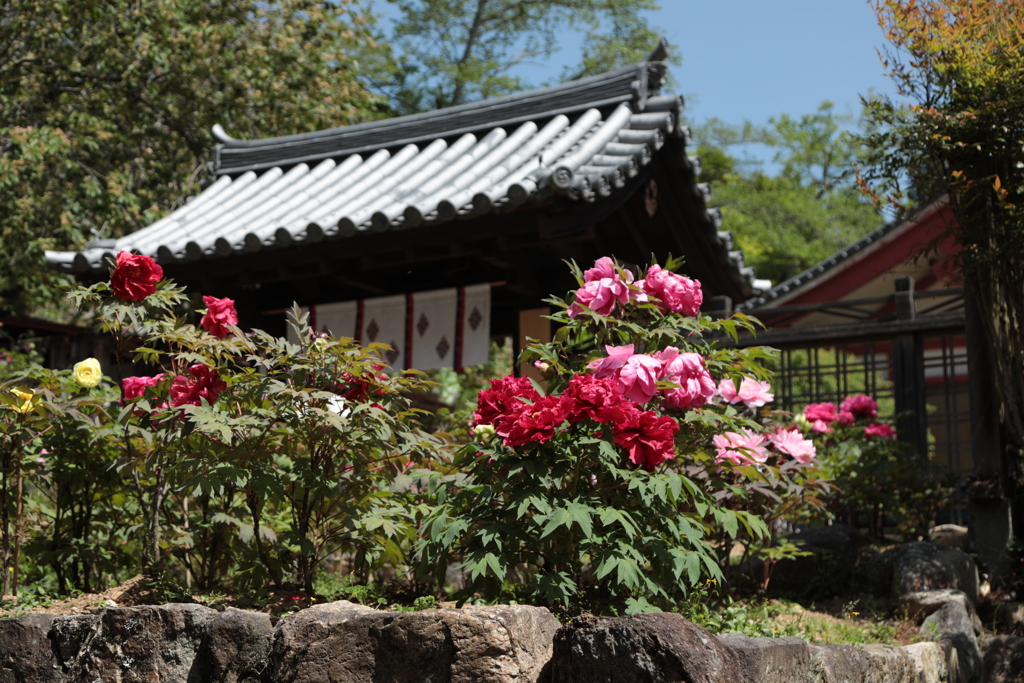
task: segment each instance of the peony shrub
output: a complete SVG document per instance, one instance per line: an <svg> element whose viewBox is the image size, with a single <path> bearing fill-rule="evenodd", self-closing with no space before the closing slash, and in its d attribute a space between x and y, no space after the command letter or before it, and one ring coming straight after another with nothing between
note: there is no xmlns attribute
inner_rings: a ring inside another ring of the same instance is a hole
<svg viewBox="0 0 1024 683"><path fill-rule="evenodd" d="M756 408L770 399L761 360L769 354L764 349L725 349L711 339L754 324L743 316L715 321L699 314L702 295L699 282L673 273L678 261L634 273L606 257L584 272L571 264L580 286L567 300L551 299L554 321L562 325L552 343L528 346L521 358L541 370L545 381L513 376L496 379L480 396L474 422L478 440L457 453L452 475L434 474L430 484L440 504L426 519L417 549L423 566L441 580L452 561L461 564L470 582L459 598L496 599L511 592L524 601L570 611L637 611L669 608L702 579L724 580L722 550L740 536L764 542L770 529L750 502L776 496L771 486L794 479L779 469L801 470L813 457L797 435L769 440L769 427L757 419ZM727 400L720 391L726 380L740 383ZM754 491L755 483L770 495Z"/></svg>
<svg viewBox="0 0 1024 683"><path fill-rule="evenodd" d="M915 453L908 445L896 439L896 432L891 422L879 418L879 406L874 398L861 393L848 396L837 405L830 402L808 404L796 421L817 446L820 474L833 484L823 499L827 516L854 526L866 527L874 538L883 540L887 528L910 539L924 535L941 504L951 493L952 478L941 476L927 453Z"/></svg>
<svg viewBox="0 0 1024 683"><path fill-rule="evenodd" d="M257 330L243 331L232 299L205 296L198 326L179 313L188 303L183 291L162 277L162 270L148 256L120 253L108 281L73 292L79 306L94 306L102 328L112 334L120 370L120 410L103 429L118 433L116 469L124 479L132 507L141 518L141 565L150 574L172 572L210 588L228 579L243 587L281 586L294 581L312 595L314 574L327 556L343 551L352 554L363 577L383 562L401 564L419 513L401 480L438 442L420 431L408 395L424 383L416 373L395 375L383 371L384 345L359 346L355 341L314 334L297 308L292 320L302 344L296 345ZM86 360L74 371L77 382L87 387L96 369ZM123 373L129 355L143 374Z"/></svg>

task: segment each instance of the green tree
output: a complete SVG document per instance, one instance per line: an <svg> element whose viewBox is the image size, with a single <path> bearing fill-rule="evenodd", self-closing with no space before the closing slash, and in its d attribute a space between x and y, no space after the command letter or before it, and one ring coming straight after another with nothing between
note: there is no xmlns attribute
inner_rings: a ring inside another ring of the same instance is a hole
<svg viewBox="0 0 1024 683"><path fill-rule="evenodd" d="M879 204L904 205L908 198L926 200L944 194L956 217L946 230L959 243L966 293L976 312L985 352L972 357L972 373L987 367L991 374L1003 445L1003 467L977 473L1003 481L1020 514L1024 509L1024 198L1024 88L1024 3L1019 0L877 0L873 4L892 47L883 58L902 95L914 104L882 100L871 110L875 119L885 125L872 145L878 150L864 178Z"/></svg>
<svg viewBox="0 0 1024 683"><path fill-rule="evenodd" d="M701 179L710 182L713 192L712 203L722 208L725 225L734 235L748 263L756 268L759 276L778 282L790 277L825 258L879 226L881 217L870 201L864 198L856 184L855 167L864 154L856 138L848 129L854 117L836 113L831 102L824 102L816 112L795 118L787 114L771 118L766 126L759 127L747 122L739 127L713 119L695 128L703 170ZM772 159L779 168L773 175L765 171L762 163L733 155L730 149L754 143L767 146L773 153Z"/></svg>
<svg viewBox="0 0 1024 683"><path fill-rule="evenodd" d="M389 41L397 56L388 78L378 80L375 84L390 95L399 114L445 107L527 89L527 81L513 72L516 66L532 60L545 60L559 49L559 37L567 30L584 31L586 38L581 63L562 72L563 79L579 78L643 59L657 42L657 32L640 12L659 8L656 0L387 0L396 6L399 14Z"/></svg>
<svg viewBox="0 0 1024 683"><path fill-rule="evenodd" d="M0 263L0 308L26 311L53 301L58 276L43 269L42 250L81 248L91 236L116 237L149 224L196 192L213 142L209 129L218 122L238 137L263 137L320 129L378 116L379 101L357 81L354 55L374 53L373 20L348 2L226 0L209 4L175 0L145 4L128 0L9 0L0 9L0 240L4 256Z"/></svg>

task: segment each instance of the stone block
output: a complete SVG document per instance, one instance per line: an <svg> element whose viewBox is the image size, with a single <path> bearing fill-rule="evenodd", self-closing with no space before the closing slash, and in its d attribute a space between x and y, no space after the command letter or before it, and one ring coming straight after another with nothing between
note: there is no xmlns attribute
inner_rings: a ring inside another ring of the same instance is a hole
<svg viewBox="0 0 1024 683"><path fill-rule="evenodd" d="M717 683L721 681L742 681L734 654L716 638L702 628L687 621L679 614L655 613L616 618L580 617L559 629L555 637L550 683L703 683Z"/></svg>
<svg viewBox="0 0 1024 683"><path fill-rule="evenodd" d="M812 683L811 651L807 642L799 638L752 638L736 633L719 635L718 640L734 655L737 670L740 680L765 683Z"/></svg>
<svg viewBox="0 0 1024 683"><path fill-rule="evenodd" d="M95 629L81 645L81 651L71 664L64 680L68 683L92 683L96 681L126 683L157 681L161 683L188 683L193 661L203 638L207 623L217 614L214 610L195 604L168 604L159 606L120 607L103 609ZM83 637L84 622L69 631ZM71 652L72 644L66 641L67 652Z"/></svg>
<svg viewBox="0 0 1024 683"><path fill-rule="evenodd" d="M61 681L62 673L49 638L49 633L54 617L50 615L31 615L0 620L0 683L56 683Z"/></svg>
<svg viewBox="0 0 1024 683"><path fill-rule="evenodd" d="M534 683L540 680L550 657L553 636L560 624L545 608L521 606L472 607L459 610L430 610L406 613L384 612L342 601L313 607L282 618L277 627L268 669L269 678L274 681L300 683L361 683L365 681L435 683Z"/></svg>
<svg viewBox="0 0 1024 683"><path fill-rule="evenodd" d="M231 608L219 613L206 624L205 632L192 668L190 683L258 683L263 673L267 669L274 632L270 616L264 613L244 611Z"/></svg>

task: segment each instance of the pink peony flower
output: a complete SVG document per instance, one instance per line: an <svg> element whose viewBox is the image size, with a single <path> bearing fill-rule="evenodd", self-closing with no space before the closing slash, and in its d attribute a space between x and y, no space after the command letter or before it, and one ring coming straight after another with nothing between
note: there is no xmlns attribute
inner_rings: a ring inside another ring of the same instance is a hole
<svg viewBox="0 0 1024 683"><path fill-rule="evenodd" d="M841 410L837 416L837 421L839 425L846 427L850 426L855 423L855 419L854 414L850 412L845 410Z"/></svg>
<svg viewBox="0 0 1024 683"><path fill-rule="evenodd" d="M658 305L663 311L682 313L689 316L696 316L703 302L703 296L699 281L690 279L665 270L657 265L652 265L648 270L642 285L644 292L656 299Z"/></svg>
<svg viewBox="0 0 1024 683"><path fill-rule="evenodd" d="M894 430L889 424L883 423L871 423L865 427L865 434L870 437L890 438L894 436Z"/></svg>
<svg viewBox="0 0 1024 683"><path fill-rule="evenodd" d="M806 438L796 429L786 429L780 428L769 436L769 440L776 449L792 457L799 462L806 464L812 461L816 455L816 449L812 441Z"/></svg>
<svg viewBox="0 0 1024 683"><path fill-rule="evenodd" d="M608 257L601 257L595 262L594 267L584 272L584 283L604 279L622 279L614 261ZM629 271L625 271L625 283L631 283L633 279L633 275Z"/></svg>
<svg viewBox="0 0 1024 683"><path fill-rule="evenodd" d="M634 345L631 344L618 347L608 346L604 347L608 355L604 358L596 359L587 365L587 369L592 371L593 376L600 379L608 378L611 379L617 379L619 369L623 366L634 353Z"/></svg>
<svg viewBox="0 0 1024 683"><path fill-rule="evenodd" d="M830 433L835 432L833 428L828 425L831 424L823 420L813 420L811 427L812 431L819 433Z"/></svg>
<svg viewBox="0 0 1024 683"><path fill-rule="evenodd" d="M645 403L651 400L657 391L657 382L661 375L662 363L653 356L642 354L634 354L634 344L618 347L606 346L607 357L595 360L588 364L587 368L592 371L593 376L600 379L611 379L616 382L619 392L627 399L641 403Z"/></svg>
<svg viewBox="0 0 1024 683"><path fill-rule="evenodd" d="M742 433L726 432L722 435L713 436L713 442L716 447L718 463L728 459L737 464L749 464L753 462L764 463L768 458L768 451L762 446L765 442L762 437L751 432L743 428Z"/></svg>
<svg viewBox="0 0 1024 683"><path fill-rule="evenodd" d="M751 408L758 408L773 400L775 395L770 392L771 386L767 381L763 383L750 377L744 377L738 390L736 389L734 381L728 378L722 380L718 387L718 393L730 404L742 403Z"/></svg>
<svg viewBox="0 0 1024 683"><path fill-rule="evenodd" d="M841 404L840 410L851 413L856 418L876 418L878 415L878 404L874 399L864 394L858 394L847 397Z"/></svg>
<svg viewBox="0 0 1024 683"><path fill-rule="evenodd" d="M806 419L811 422L822 421L829 423L834 422L837 418L837 413L835 405L829 401L824 403L816 403L807 405L804 412Z"/></svg>
<svg viewBox="0 0 1024 683"><path fill-rule="evenodd" d="M214 336L221 339L226 337L231 333L226 325L238 325L238 316L232 299L228 298L219 299L211 296L203 296L203 301L208 310L201 319L201 326L207 330Z"/></svg>
<svg viewBox="0 0 1024 683"><path fill-rule="evenodd" d="M642 354L637 354L629 357L618 373L618 389L625 398L640 404L649 402L657 392L657 382L660 377L662 369L662 363L653 356Z"/></svg>
<svg viewBox="0 0 1024 683"><path fill-rule="evenodd" d="M654 411L635 411L629 415L629 419L612 424L615 443L625 449L629 458L634 464L650 471L663 462L675 457L674 439L679 427L677 422L672 417L660 416Z"/></svg>
<svg viewBox="0 0 1024 683"><path fill-rule="evenodd" d="M618 278L604 278L587 282L584 286L576 291L575 302L569 307L568 312L569 317L573 318L579 315L585 308L604 316L610 315L615 308L616 304L625 305L630 300L630 291L628 285Z"/></svg>
<svg viewBox="0 0 1024 683"><path fill-rule="evenodd" d="M664 391L665 406L677 410L688 410L705 405L715 393L715 384L705 365L703 357L696 353L681 353L674 347L670 346L653 356L663 364L660 379L668 381L679 386Z"/></svg>

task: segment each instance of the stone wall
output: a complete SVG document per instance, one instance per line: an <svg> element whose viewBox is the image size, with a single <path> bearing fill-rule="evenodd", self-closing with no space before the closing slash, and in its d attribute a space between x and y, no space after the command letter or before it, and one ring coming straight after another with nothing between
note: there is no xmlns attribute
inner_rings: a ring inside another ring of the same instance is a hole
<svg viewBox="0 0 1024 683"><path fill-rule="evenodd" d="M108 608L91 615L63 616L37 615L0 620L0 683L114 682L185 683L597 683L724 682L805 683L945 683L983 681L984 674L967 600L955 598L921 606L939 640L902 647L816 646L795 638L751 639L734 633L717 637L675 614L647 614L616 618L581 617L563 626L545 609L523 606L498 606L400 613L379 611L343 601L316 606L273 620L266 614L229 609L221 612L191 604ZM1018 643L999 642L999 660L989 670L1004 672Z"/></svg>

